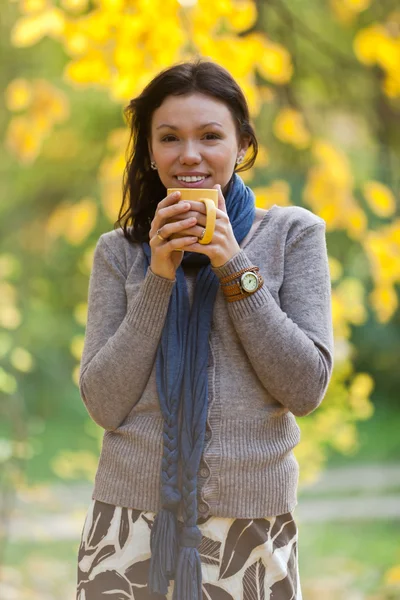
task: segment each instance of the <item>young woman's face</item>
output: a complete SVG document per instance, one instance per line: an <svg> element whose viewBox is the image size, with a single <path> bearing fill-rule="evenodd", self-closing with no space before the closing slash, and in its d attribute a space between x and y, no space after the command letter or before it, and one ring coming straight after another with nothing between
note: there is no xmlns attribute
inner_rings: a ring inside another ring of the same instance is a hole
<svg viewBox="0 0 400 600"><path fill-rule="evenodd" d="M149 144L150 158L156 163L160 179L165 187L197 187L210 188L219 183L224 191L233 173L238 156L244 156L248 146L247 142L238 143L235 125L228 107L221 101L200 93L181 96L168 96L153 114L151 126L151 140ZM177 179L179 175L199 174L206 177L202 180L189 184Z"/></svg>

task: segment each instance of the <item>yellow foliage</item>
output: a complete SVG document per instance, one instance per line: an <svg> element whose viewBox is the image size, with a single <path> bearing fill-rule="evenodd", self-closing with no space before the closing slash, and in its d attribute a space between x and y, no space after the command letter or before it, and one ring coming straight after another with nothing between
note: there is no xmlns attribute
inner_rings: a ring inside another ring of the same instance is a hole
<svg viewBox="0 0 400 600"><path fill-rule="evenodd" d="M388 570L385 574L384 579L385 583L389 585L400 585L400 565L396 565Z"/></svg>
<svg viewBox="0 0 400 600"><path fill-rule="evenodd" d="M119 129L110 132L107 142L108 147L115 153L111 156L108 156L104 158L100 166L99 173L99 179L101 186L101 201L104 212L110 221L114 223L117 218L122 199L122 179L124 168L126 163L125 154L129 139L129 129Z"/></svg>
<svg viewBox="0 0 400 600"><path fill-rule="evenodd" d="M317 139L313 144L312 150L315 157L324 168L331 180L335 182L339 187L348 188L353 185L353 177L348 160L344 153L330 143L322 139Z"/></svg>
<svg viewBox="0 0 400 600"><path fill-rule="evenodd" d="M91 481L93 480L97 467L98 460L97 456L90 452L86 451L72 451L62 450L56 457L51 460L51 467L57 476L63 479L74 479L83 477Z"/></svg>
<svg viewBox="0 0 400 600"><path fill-rule="evenodd" d="M46 35L59 39L63 32L64 26L64 15L63 11L54 7L49 8L49 9L37 14L21 17L16 23L11 32L11 40L13 45L17 47L28 47L38 42Z"/></svg>
<svg viewBox="0 0 400 600"><path fill-rule="evenodd" d="M258 152L254 167L258 168L262 168L266 167L269 163L270 162L270 158L269 153L266 147L261 143L259 143L258 146Z"/></svg>
<svg viewBox="0 0 400 600"><path fill-rule="evenodd" d="M293 453L299 463L300 467L299 483L306 483L310 484L315 482L319 476L326 458L326 453L320 440L316 440L314 434L309 436L304 434L303 422L301 422L300 427L302 431L302 438L300 443L294 448Z"/></svg>
<svg viewBox="0 0 400 600"><path fill-rule="evenodd" d="M89 0L61 0L61 6L67 10L73 13L78 13L87 10L88 4L89 4Z"/></svg>
<svg viewBox="0 0 400 600"><path fill-rule="evenodd" d="M396 74L391 74L386 76L384 80L382 85L383 89L387 96L391 98L395 98L400 96L400 75L395 73Z"/></svg>
<svg viewBox="0 0 400 600"><path fill-rule="evenodd" d="M255 22L257 18L257 11L255 2L252 0L237 0L231 3L231 9L229 15L229 20L228 24L234 32L238 33L249 29Z"/></svg>
<svg viewBox="0 0 400 600"><path fill-rule="evenodd" d="M7 395L13 395L17 390L17 382L14 376L6 371L0 366L0 392L1 392ZM0 317L0 326L1 324L1 315Z"/></svg>
<svg viewBox="0 0 400 600"><path fill-rule="evenodd" d="M79 387L80 368L80 364L78 364L73 368L72 375L72 380L76 387Z"/></svg>
<svg viewBox="0 0 400 600"><path fill-rule="evenodd" d="M367 319L367 315L364 303L365 290L363 285L360 280L348 277L342 280L335 288L335 294L344 309L344 314L347 321L360 326Z"/></svg>
<svg viewBox="0 0 400 600"><path fill-rule="evenodd" d="M374 388L374 381L370 375L366 373L359 373L355 375L349 389L349 399L350 405L354 412L354 415L359 419L367 419L371 417L374 411L374 407L372 403L369 399L369 396L372 392Z"/></svg>
<svg viewBox="0 0 400 600"><path fill-rule="evenodd" d="M69 82L79 84L85 84L90 83L98 85L108 85L111 80L111 69L105 60L102 52L95 50L90 50L85 56L72 61L72 62L67 65L64 71L64 76Z"/></svg>
<svg viewBox="0 0 400 600"><path fill-rule="evenodd" d="M333 289L331 302L332 306L332 318L333 326L335 334L335 339L344 339L350 337L350 329L347 321L344 302L342 298L340 298Z"/></svg>
<svg viewBox="0 0 400 600"><path fill-rule="evenodd" d="M357 433L355 428L353 424L348 423L344 423L336 427L334 437L331 442L333 447L344 454L354 449L357 443Z"/></svg>
<svg viewBox="0 0 400 600"><path fill-rule="evenodd" d="M343 273L343 267L341 263L336 259L332 257L328 257L329 266L330 274L330 278L332 282L339 280Z"/></svg>
<svg viewBox="0 0 400 600"><path fill-rule="evenodd" d="M21 162L26 163L31 163L38 156L42 143L42 132L30 122L29 118L24 116L11 118L6 134L5 141L6 148L12 153L18 157Z"/></svg>
<svg viewBox="0 0 400 600"><path fill-rule="evenodd" d="M363 240L368 224L364 213L358 205L353 195L353 177L348 159L344 153L327 141L322 139L318 139L312 142L312 151L317 163L309 169L307 181L303 191L303 199L310 205L312 210L326 221L327 230L342 228L346 229L350 237L359 240Z"/></svg>
<svg viewBox="0 0 400 600"><path fill-rule="evenodd" d="M63 236L71 245L80 245L89 235L95 226L97 217L97 205L94 199L87 197L76 203L66 201L58 205L47 220L46 227L46 231L51 240Z"/></svg>
<svg viewBox="0 0 400 600"><path fill-rule="evenodd" d="M369 231L363 242L364 250L369 260L376 287L370 294L369 299L377 314L379 322L387 322L394 313L398 305L398 300L395 288L395 284L400 282L400 219L398 219L377 231Z"/></svg>
<svg viewBox="0 0 400 600"><path fill-rule="evenodd" d="M335 15L343 24L347 24L352 23L358 14L368 8L372 0L331 0L331 6L333 11Z"/></svg>
<svg viewBox="0 0 400 600"><path fill-rule="evenodd" d="M9 124L6 135L6 146L21 162L30 163L38 156L44 140L48 135L55 124L64 121L69 115L69 104L65 94L45 80L37 79L30 82L30 98L27 113L12 118ZM8 89L10 93L10 102L14 101L12 84L17 80L13 81Z"/></svg>
<svg viewBox="0 0 400 600"><path fill-rule="evenodd" d="M398 32L395 36L392 32L396 29L390 26L390 17L387 26L380 24L374 24L359 31L355 37L354 42L354 50L359 61L367 65L372 65L377 64L382 68L386 76L382 85L384 91L391 97L398 97L400 93L400 36Z"/></svg>
<svg viewBox="0 0 400 600"><path fill-rule="evenodd" d="M15 347L12 351L10 357L10 361L13 367L17 370L25 373L30 372L33 370L35 362L31 353L24 348L20 347Z"/></svg>
<svg viewBox="0 0 400 600"><path fill-rule="evenodd" d="M95 245L91 245L81 250L83 251L77 263L78 268L80 272L89 276L92 269L94 253L95 249Z"/></svg>
<svg viewBox="0 0 400 600"><path fill-rule="evenodd" d="M381 183L376 181L369 181L364 184L363 189L364 195L371 209L380 217L389 217L393 215L396 209L396 204L394 196L392 192L388 187Z"/></svg>
<svg viewBox="0 0 400 600"><path fill-rule="evenodd" d="M2 253L0 256L0 280L5 279L14 275L20 274L21 270L21 263L20 259L16 256L10 253Z"/></svg>
<svg viewBox="0 0 400 600"><path fill-rule="evenodd" d="M10 334L8 332L4 331L0 331L0 358L3 358L10 350L12 346L12 338Z"/></svg>
<svg viewBox="0 0 400 600"><path fill-rule="evenodd" d="M253 188L256 198L256 205L261 208L267 209L276 204L280 206L287 206L291 205L290 198L290 186L285 180L274 180L269 186Z"/></svg>
<svg viewBox="0 0 400 600"><path fill-rule="evenodd" d="M284 142L291 144L299 149L306 148L310 143L310 134L305 125L303 115L298 111L289 107L285 107L279 111L273 125L273 130L277 138Z"/></svg>
<svg viewBox="0 0 400 600"><path fill-rule="evenodd" d="M76 360L80 361L82 355L84 344L84 335L76 335L72 337L70 344L70 349L72 356L77 359Z"/></svg>
<svg viewBox="0 0 400 600"><path fill-rule="evenodd" d="M4 281L0 281L0 327L11 330L17 329L21 323L22 319L20 311L16 308L17 296L17 292L15 286L8 282Z"/></svg>
<svg viewBox="0 0 400 600"><path fill-rule="evenodd" d="M358 240L362 239L363 235L368 227L368 223L367 218L363 210L354 203L352 202L348 210L347 215L347 229L349 237Z"/></svg>
<svg viewBox="0 0 400 600"><path fill-rule="evenodd" d="M276 92L275 91L272 87L265 85L260 85L258 89L260 97L260 100L264 103L271 103L275 100L276 96Z"/></svg>
<svg viewBox="0 0 400 600"><path fill-rule="evenodd" d="M262 76L276 84L285 84L291 79L293 72L293 67L290 55L286 48L279 44L271 42L267 39L263 39L263 51L259 57L257 63L258 70Z"/></svg>
<svg viewBox="0 0 400 600"><path fill-rule="evenodd" d="M398 306L398 297L393 287L378 285L377 286L368 297L376 313L378 321L385 324L394 314Z"/></svg>
<svg viewBox="0 0 400 600"><path fill-rule="evenodd" d="M22 13L27 14L35 13L44 11L48 4L48 0L20 0L19 7Z"/></svg>
<svg viewBox="0 0 400 600"><path fill-rule="evenodd" d="M5 97L7 108L11 111L19 111L27 108L30 104L32 100L32 89L31 84L27 80L22 78L18 78L11 81L8 85L5 92Z"/></svg>
<svg viewBox="0 0 400 600"><path fill-rule="evenodd" d="M79 203L71 205L68 211L68 219L64 226L63 233L66 240L73 245L80 245L88 236L95 227L97 216L97 205L95 200L89 197L87 197L82 199Z"/></svg>
<svg viewBox="0 0 400 600"><path fill-rule="evenodd" d="M84 327L86 326L87 320L88 305L87 302L81 302L76 305L73 313L76 321L78 323Z"/></svg>

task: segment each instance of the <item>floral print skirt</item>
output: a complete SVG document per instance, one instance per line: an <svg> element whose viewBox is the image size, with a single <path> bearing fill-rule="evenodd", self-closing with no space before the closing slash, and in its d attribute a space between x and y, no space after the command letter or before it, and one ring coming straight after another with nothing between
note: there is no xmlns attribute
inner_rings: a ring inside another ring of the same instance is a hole
<svg viewBox="0 0 400 600"><path fill-rule="evenodd" d="M212 516L198 520L198 525L203 537L199 548L202 570L203 600L302 600L299 577L297 552L298 544L298 530L291 512L277 516L253 519L222 518ZM93 499L89 507L83 528L78 556L77 600L99 600L103 598L109 600L172 600L174 581L170 582L167 596L151 594L147 587L147 581L150 558L150 534L155 517L155 513L111 505Z"/></svg>

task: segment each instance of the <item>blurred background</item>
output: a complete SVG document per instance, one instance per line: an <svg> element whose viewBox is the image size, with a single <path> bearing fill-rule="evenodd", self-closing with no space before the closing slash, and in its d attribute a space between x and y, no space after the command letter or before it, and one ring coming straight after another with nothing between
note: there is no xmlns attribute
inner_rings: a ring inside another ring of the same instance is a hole
<svg viewBox="0 0 400 600"><path fill-rule="evenodd" d="M2 141L0 152L0 594L1 600L70 600L74 598L77 552L104 432L89 419L78 391L78 375L86 322L88 284L94 247L101 234L114 228L121 200L121 181L128 135L122 109L159 70L196 55L217 61L231 72L246 94L261 150L253 169L239 174L255 192L258 207L301 205L325 219L332 283L332 306L335 334L335 369L325 400L315 413L297 420L303 437L295 451L301 470L297 516L299 528L299 561L304 600L392 600L400 598L400 221L399 209L400 149L400 10L395 0L58 0L2 0L0 27L0 122Z"/></svg>

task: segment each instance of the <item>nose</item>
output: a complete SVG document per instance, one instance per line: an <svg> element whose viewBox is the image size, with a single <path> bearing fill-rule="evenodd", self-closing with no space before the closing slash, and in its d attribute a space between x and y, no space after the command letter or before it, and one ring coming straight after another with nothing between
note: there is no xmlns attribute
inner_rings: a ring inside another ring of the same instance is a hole
<svg viewBox="0 0 400 600"><path fill-rule="evenodd" d="M202 159L200 154L195 143L193 142L186 142L181 149L180 156L180 164L191 164L196 163L194 164L200 163Z"/></svg>

